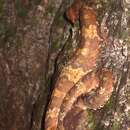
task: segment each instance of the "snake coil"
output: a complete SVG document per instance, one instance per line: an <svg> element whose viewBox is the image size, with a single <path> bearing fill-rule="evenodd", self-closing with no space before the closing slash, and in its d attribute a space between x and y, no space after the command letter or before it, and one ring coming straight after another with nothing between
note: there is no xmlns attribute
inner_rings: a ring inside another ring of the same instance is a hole
<svg viewBox="0 0 130 130"><path fill-rule="evenodd" d="M55 85L47 111L45 121L45 130L84 130L88 129L87 124L88 119L87 115L86 110L88 106L85 99L86 97L85 95L89 94L92 90L97 90L95 89L100 88L97 92L97 94L92 100L89 107L95 110L103 106L110 97L113 90L114 84L114 78L112 72L106 68L103 68L99 71L96 70L96 66L97 60L100 56L101 51L100 49L101 39L99 35L99 28L96 14L93 8L89 7L84 3L80 0L75 0L71 7L67 10L67 15L69 20L73 23L75 23L78 18L80 20L81 40L80 44L81 44L80 48L77 50L75 54L69 62L63 69L61 72Z"/></svg>

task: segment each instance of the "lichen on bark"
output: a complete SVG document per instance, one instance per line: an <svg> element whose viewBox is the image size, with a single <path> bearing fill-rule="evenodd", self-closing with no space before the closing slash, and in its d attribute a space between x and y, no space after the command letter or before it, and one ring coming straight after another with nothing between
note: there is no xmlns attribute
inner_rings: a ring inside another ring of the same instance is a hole
<svg viewBox="0 0 130 130"><path fill-rule="evenodd" d="M79 22L74 29L66 19L65 20L64 14L67 8L73 1L67 0L38 0L34 1L24 0L18 0L14 1L10 0L1 0L0 3L0 129L5 130L31 130L40 130L43 114L45 111L45 105L48 101L48 97L51 93L53 86L50 82L54 81L55 77L69 58L73 55L78 45ZM109 36L110 46L104 51L103 60L104 64L112 69L117 75L116 88L111 98L104 108L95 112L90 110L90 129L106 130L129 130L130 126L130 111L129 107L130 91L130 74L129 70L130 64L130 15L130 4L129 0L94 0L94 7L98 15L99 22L101 25L107 14L107 25L109 29ZM91 4L91 1L86 0L86 4Z"/></svg>

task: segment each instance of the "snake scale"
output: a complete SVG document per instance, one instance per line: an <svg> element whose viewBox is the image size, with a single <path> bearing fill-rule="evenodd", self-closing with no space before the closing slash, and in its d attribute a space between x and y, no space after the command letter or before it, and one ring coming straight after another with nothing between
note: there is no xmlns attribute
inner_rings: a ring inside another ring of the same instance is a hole
<svg viewBox="0 0 130 130"><path fill-rule="evenodd" d="M98 23L96 14L93 8L89 7L81 0L75 0L73 4L68 8L67 13L66 13L69 20L73 23L75 23L78 18L80 22L80 36L81 34L80 46L68 63L63 69L60 74L55 85L48 107L45 119L45 130L84 130L88 129L88 122L87 124L88 118L87 109L88 107L95 110L100 108L107 102L110 97L113 90L114 84L114 78L113 74L110 70L106 68L102 68L100 71L96 69L96 65L97 61L101 54L100 44L102 43L99 34L99 25ZM90 93L92 90L96 90L99 89L97 92L96 96L92 98L90 103L88 105L86 99L86 95Z"/></svg>

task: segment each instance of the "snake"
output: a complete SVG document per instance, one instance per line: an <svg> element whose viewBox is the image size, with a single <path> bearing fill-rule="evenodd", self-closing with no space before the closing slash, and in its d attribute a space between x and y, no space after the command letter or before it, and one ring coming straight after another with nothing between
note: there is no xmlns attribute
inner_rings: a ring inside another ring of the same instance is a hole
<svg viewBox="0 0 130 130"><path fill-rule="evenodd" d="M97 19L97 15L95 11L92 7L88 6L81 0L75 0L72 4L67 10L66 14L69 20L74 24L78 19L80 23L80 45L79 47L73 56L63 68L60 73L56 82L50 99L45 118L45 130L89 130L88 125L88 116L87 109L89 108L95 110L99 109L104 106L104 105L108 100L111 96L113 91L114 85L114 79L113 72L109 69L104 67L99 70L96 68L98 59L101 55L101 48L102 40L100 36L99 24ZM90 99L89 103L87 103L87 95L90 94L93 90L97 90L95 96Z"/></svg>

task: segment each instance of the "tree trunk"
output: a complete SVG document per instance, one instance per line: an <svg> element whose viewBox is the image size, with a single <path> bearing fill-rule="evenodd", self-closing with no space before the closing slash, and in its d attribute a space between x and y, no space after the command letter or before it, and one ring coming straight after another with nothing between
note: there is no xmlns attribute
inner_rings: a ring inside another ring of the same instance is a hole
<svg viewBox="0 0 130 130"><path fill-rule="evenodd" d="M47 105L57 77L60 71L64 66L64 65L74 53L78 46L79 36L79 22L73 27L67 19L66 20L65 12L72 2L73 1L67 0L14 0L16 1L8 0L1 0L0 3L0 130L39 130L44 129L44 117ZM94 4L101 30L106 22L109 32L109 39L110 43L108 47L104 49L103 47L102 61L104 65L112 69L116 77L115 89L109 101L102 109L95 111L89 109L89 127L93 130L130 130L130 68L130 28L130 4L129 0L94 0ZM85 0L88 6L93 0Z"/></svg>

